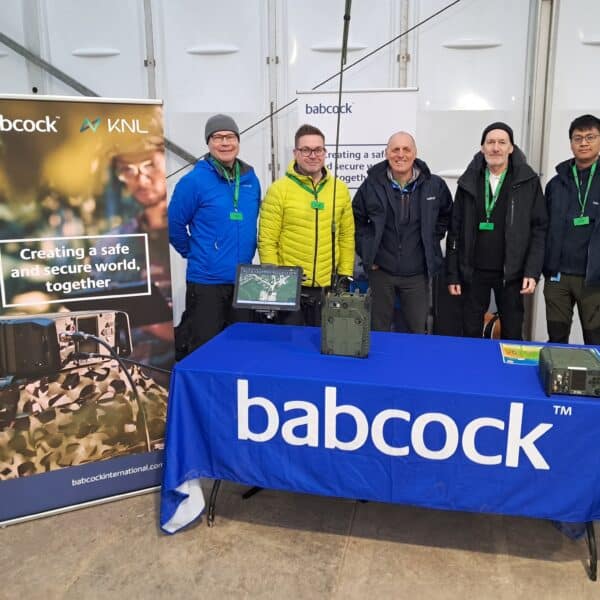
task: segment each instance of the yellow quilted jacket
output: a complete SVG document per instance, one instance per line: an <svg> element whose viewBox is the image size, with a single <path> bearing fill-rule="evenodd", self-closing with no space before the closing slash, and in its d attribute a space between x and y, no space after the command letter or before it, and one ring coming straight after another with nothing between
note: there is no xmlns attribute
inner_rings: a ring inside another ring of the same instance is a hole
<svg viewBox="0 0 600 600"><path fill-rule="evenodd" d="M293 176L311 189L315 189L311 178L301 175L294 170L294 160L289 165L285 176L277 180L269 187L260 209L258 248L261 263L302 267L306 279L302 285L324 287L331 284L331 226L334 179L330 172L317 184L318 196L303 188L289 176ZM354 222L350 196L347 186L338 179L336 186L336 262L338 275L352 275L354 263Z"/></svg>

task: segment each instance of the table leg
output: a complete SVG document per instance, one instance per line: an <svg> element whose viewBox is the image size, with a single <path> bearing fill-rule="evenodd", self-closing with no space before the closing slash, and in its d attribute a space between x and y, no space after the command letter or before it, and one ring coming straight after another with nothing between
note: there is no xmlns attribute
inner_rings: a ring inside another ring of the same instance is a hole
<svg viewBox="0 0 600 600"><path fill-rule="evenodd" d="M242 494L242 498L245 500L248 499L262 490L263 488L258 486L254 486Z"/></svg>
<svg viewBox="0 0 600 600"><path fill-rule="evenodd" d="M589 554L589 570L588 574L591 581L596 581L597 577L597 548L595 535L594 522L590 521L586 523L586 538Z"/></svg>
<svg viewBox="0 0 600 600"><path fill-rule="evenodd" d="M212 527L214 523L214 520L217 495L221 484L221 480L216 479L213 483L211 492L209 502L207 513L207 523L208 527Z"/></svg>

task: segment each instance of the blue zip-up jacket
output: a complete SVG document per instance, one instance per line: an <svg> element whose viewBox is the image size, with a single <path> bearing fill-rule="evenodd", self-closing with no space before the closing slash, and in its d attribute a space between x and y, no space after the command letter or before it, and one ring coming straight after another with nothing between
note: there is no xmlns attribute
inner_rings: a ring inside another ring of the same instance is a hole
<svg viewBox="0 0 600 600"><path fill-rule="evenodd" d="M577 202L577 190L571 172L573 158L556 165L557 174L549 181L546 187L546 202L550 221L547 239L544 266L544 274L546 278L556 275L559 270L565 229L573 225L567 217L568 208L570 203ZM588 248L585 281L588 285L597 285L600 281L600 171L597 171L591 186L585 213L590 216L590 223L589 227L593 228Z"/></svg>
<svg viewBox="0 0 600 600"><path fill-rule="evenodd" d="M240 220L231 220L230 215L234 210L234 180L228 181L206 154L197 164L192 171L180 179L176 186L168 208L169 234L170 242L180 255L187 259L186 280L191 283L206 284L232 284L235 280L237 264L251 263L256 250L257 222L261 193L259 181L252 167L238 159L240 166L240 177L238 210L244 217Z"/></svg>

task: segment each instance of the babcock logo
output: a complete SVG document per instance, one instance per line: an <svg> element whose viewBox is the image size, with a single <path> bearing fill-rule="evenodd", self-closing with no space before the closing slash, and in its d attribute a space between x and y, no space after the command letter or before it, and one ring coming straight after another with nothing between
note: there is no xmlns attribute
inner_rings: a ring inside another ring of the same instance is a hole
<svg viewBox="0 0 600 600"><path fill-rule="evenodd" d="M90 130L95 133L99 126L102 119L98 117L92 121L88 118L85 118L82 123L80 128L80 132L83 132L87 130Z"/></svg>
<svg viewBox="0 0 600 600"><path fill-rule="evenodd" d="M407 411L396 409L387 409L377 413L370 425L364 412L357 406L350 404L337 404L337 388L326 386L325 391L324 422L324 448L354 451L362 447L370 436L373 444L381 453L391 456L407 456L412 451L423 458L431 460L446 460L454 455L460 444L465 455L472 462L483 465L502 465L517 468L522 454L526 457L534 468L540 470L549 470L550 466L536 446L539 439L554 426L549 423L539 423L524 435L522 428L524 404L519 402L511 402L508 423L501 419L489 417L480 417L468 422L461 433L453 418L443 413L433 412L421 414L415 418ZM284 441L290 445L316 447L320 446L319 431L319 409L316 404L303 400L286 401L283 406L283 412L300 410L305 414L286 419L281 417L275 404L265 397L249 397L248 381L240 378L237 382L238 439L256 442L268 442L279 432ZM502 452L495 454L483 454L477 450L477 435L485 427L507 432ZM394 419L411 424L406 441L385 439L384 432L385 423ZM441 448L430 449L425 442L425 429L433 423L443 427L445 440ZM353 439L342 441L337 438L337 419L340 414L354 421L356 431ZM251 430L249 424L249 413L251 408L262 409L266 417L266 425L262 431Z"/></svg>
<svg viewBox="0 0 600 600"><path fill-rule="evenodd" d="M305 114L352 114L352 106L348 101L343 104L327 104L305 105Z"/></svg>
<svg viewBox="0 0 600 600"><path fill-rule="evenodd" d="M25 132L30 133L34 132L45 133L57 133L56 124L57 120L61 117L57 116L52 119L47 115L43 118L38 120L28 119L9 119L0 114L0 132L8 132L12 131L17 132Z"/></svg>

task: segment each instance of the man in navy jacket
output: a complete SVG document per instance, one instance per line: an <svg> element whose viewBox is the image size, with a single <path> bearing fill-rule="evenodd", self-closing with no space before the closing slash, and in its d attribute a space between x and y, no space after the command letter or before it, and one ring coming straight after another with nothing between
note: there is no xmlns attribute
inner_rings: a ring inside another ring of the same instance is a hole
<svg viewBox="0 0 600 600"><path fill-rule="evenodd" d="M568 343L573 316L573 306L577 304L585 344L600 345L600 173L597 173L600 150L600 119L591 115L582 115L572 122L569 129L569 136L573 157L557 165L556 174L549 182L546 188L546 202L550 220L544 264L544 292L548 335L551 342Z"/></svg>
<svg viewBox="0 0 600 600"><path fill-rule="evenodd" d="M170 242L180 255L187 259L186 283L186 306L182 321L176 332L176 349L178 359L212 338L231 322L250 318L246 311L239 311L232 308L233 293L237 264L251 263L256 250L257 220L261 194L259 181L252 167L239 159L239 128L230 116L218 114L208 119L205 129L205 137L209 151L176 186L168 210Z"/></svg>
<svg viewBox="0 0 600 600"><path fill-rule="evenodd" d="M417 150L414 138L406 132L398 132L390 137L386 150L386 160L373 166L354 197L353 208L355 223L356 250L367 273L373 298L372 315L372 329L380 331L391 331L396 294L399 296L402 315L412 333L425 333L429 301L429 279L441 270L443 261L440 243L446 232L453 200L446 183L438 176L432 174L425 162L417 158Z"/></svg>

